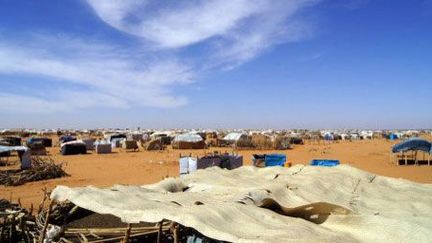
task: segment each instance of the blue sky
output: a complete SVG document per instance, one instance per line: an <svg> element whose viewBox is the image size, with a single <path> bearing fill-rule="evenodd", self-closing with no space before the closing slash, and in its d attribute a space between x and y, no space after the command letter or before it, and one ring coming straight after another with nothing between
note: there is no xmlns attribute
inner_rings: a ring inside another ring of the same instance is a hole
<svg viewBox="0 0 432 243"><path fill-rule="evenodd" d="M207 0L174 1L138 0L108 1L104 0L24 1L2 0L0 11L0 127L73 128L117 127L188 128L432 128L432 1L372 0Z"/></svg>

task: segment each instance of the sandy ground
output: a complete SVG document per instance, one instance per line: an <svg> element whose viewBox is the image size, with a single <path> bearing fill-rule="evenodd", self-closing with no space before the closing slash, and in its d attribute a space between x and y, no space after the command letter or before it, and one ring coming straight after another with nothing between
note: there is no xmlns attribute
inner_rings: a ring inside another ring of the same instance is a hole
<svg viewBox="0 0 432 243"><path fill-rule="evenodd" d="M65 162L65 170L72 176L62 178L30 183L16 187L8 187L0 186L0 198L12 199L16 202L19 197L24 206L36 205L40 203L43 194L42 189L46 187L49 191L57 185L78 186L94 185L100 187L109 187L115 184L123 184L138 185L154 183L168 176L172 177L179 175L178 159L180 154L204 155L213 151L228 152L234 152L229 148L215 148L204 150L177 150L169 149L165 151L146 151L132 152L116 149L113 153L100 155L90 152L86 155L60 156L58 146L48 149L50 155L57 161ZM432 166L423 165L419 166L398 166L392 162L390 152L391 148L396 142L377 139L378 140L346 141L329 143L298 145L292 149L284 151L248 150L235 151L244 156L244 165L250 165L252 154L257 153L270 153L274 152L286 154L289 162L293 164L308 164L310 160L315 158L338 159L343 163L374 173L387 176L406 179L423 183L432 183ZM12 167L0 167L1 171Z"/></svg>

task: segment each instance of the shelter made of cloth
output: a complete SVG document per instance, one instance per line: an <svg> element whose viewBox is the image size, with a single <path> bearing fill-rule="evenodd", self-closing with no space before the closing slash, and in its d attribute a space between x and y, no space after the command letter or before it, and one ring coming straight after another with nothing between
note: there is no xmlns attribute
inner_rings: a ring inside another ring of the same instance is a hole
<svg viewBox="0 0 432 243"><path fill-rule="evenodd" d="M428 153L432 153L432 143L424 139L418 138L413 138L404 141L393 146L392 151L394 153L404 152L409 151L422 151Z"/></svg>
<svg viewBox="0 0 432 243"><path fill-rule="evenodd" d="M424 184L376 175L345 165L330 167L320 167L297 165L289 168L283 167L258 168L250 166L244 166L234 170L229 170L213 167L197 171L180 178L169 178L155 184L140 186L128 186L118 185L105 189L97 188L92 186L73 188L58 186L52 191L51 198L58 201L68 200L80 207L102 214L111 214L120 218L126 223L149 222L159 222L163 219L174 221L187 227L192 227L204 235L213 239L234 242L401 242L428 242L432 237L432 184Z"/></svg>

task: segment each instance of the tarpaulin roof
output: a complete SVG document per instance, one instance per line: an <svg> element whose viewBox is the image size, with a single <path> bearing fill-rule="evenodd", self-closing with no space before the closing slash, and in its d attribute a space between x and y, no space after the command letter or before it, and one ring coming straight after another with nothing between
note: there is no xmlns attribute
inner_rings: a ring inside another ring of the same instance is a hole
<svg viewBox="0 0 432 243"><path fill-rule="evenodd" d="M176 135L173 141L176 142L199 142L203 141L203 139L200 135L191 133L186 133L188 134L182 134Z"/></svg>
<svg viewBox="0 0 432 243"><path fill-rule="evenodd" d="M218 240L237 242L416 242L428 242L432 237L432 184L421 184L399 179L385 177L368 173L347 165L332 167L318 167L298 165L289 168L281 167L258 168L247 165L234 170L225 170L215 167L197 171L181 178L169 178L155 184L142 186L129 186L117 185L110 189L101 189L94 187L71 188L64 186L59 186L53 190L50 198L61 201L68 200L80 207L102 214L112 214L129 223L144 222L159 222L163 219L172 220L187 227L191 227L208 237Z"/></svg>
<svg viewBox="0 0 432 243"><path fill-rule="evenodd" d="M25 151L29 150L29 148L25 146L6 146L0 145L0 153L4 152L15 151Z"/></svg>
<svg viewBox="0 0 432 243"><path fill-rule="evenodd" d="M243 136L247 136L246 134L242 133L236 133L232 132L234 133L230 133L226 135L223 139L226 140L236 141L238 140Z"/></svg>
<svg viewBox="0 0 432 243"><path fill-rule="evenodd" d="M428 153L432 153L432 146L430 142L424 139L416 138L412 138L414 139L409 139L397 144L393 146L392 151L394 153L410 151L423 151Z"/></svg>

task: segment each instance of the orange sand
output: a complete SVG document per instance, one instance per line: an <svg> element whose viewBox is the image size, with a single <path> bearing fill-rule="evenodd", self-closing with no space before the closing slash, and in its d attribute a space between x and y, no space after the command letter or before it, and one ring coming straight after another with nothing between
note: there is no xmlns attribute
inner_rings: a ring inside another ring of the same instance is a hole
<svg viewBox="0 0 432 243"><path fill-rule="evenodd" d="M30 183L16 187L8 187L0 186L0 198L12 199L16 201L19 197L24 206L28 207L32 204L38 205L42 198L42 190L45 186L49 191L57 185L78 186L92 185L102 187L108 187L114 184L129 184L138 185L157 182L167 176L178 176L179 171L178 164L179 153L186 154L200 155L216 150L222 152L232 152L231 148L214 148L206 150L177 150L169 149L165 151L148 151L128 152L118 148L111 154L104 154L98 155L93 152L85 155L61 156L58 147L49 148L49 152L56 161L62 161L66 162L65 170L72 176L63 178ZM281 151L272 151L242 150L236 151L244 156L244 165L250 165L252 153L269 153L274 152L286 154L290 163L308 164L311 159L318 158L338 159L343 163L374 173L398 178L402 178L424 183L432 183L432 166L398 166L390 161L390 149L395 142L378 139L379 140L347 141L329 143L298 145L291 150ZM0 167L1 171L8 167Z"/></svg>

